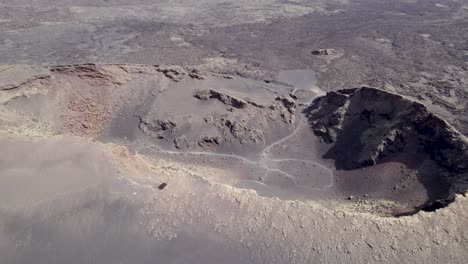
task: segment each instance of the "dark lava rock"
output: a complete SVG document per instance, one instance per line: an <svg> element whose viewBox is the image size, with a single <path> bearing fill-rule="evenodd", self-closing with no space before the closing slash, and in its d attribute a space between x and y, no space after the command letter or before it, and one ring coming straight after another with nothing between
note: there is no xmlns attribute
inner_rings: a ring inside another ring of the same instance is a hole
<svg viewBox="0 0 468 264"><path fill-rule="evenodd" d="M277 97L276 100L277 101L281 102L283 106L287 109L292 113L294 113L296 108L296 103L292 97L280 96L281 97Z"/></svg>
<svg viewBox="0 0 468 264"><path fill-rule="evenodd" d="M432 113L421 103L407 99L399 95L373 88L364 87L359 89L346 90L335 92L330 92L325 96L316 100L306 111L308 117L313 129L314 133L328 143L335 143L335 147L343 145L341 155L345 161L344 168L354 168L376 164L380 157L385 156L390 152L404 151L405 147L417 147L430 154L432 158L442 166L454 172L468 172L468 145L466 140L462 135L446 122Z"/></svg>
<svg viewBox="0 0 468 264"><path fill-rule="evenodd" d="M274 111L272 111L273 116L277 115L282 118L285 123L291 124L295 122L295 118L296 108L297 106L294 98L290 96L280 96L276 98L274 103L269 106L269 108Z"/></svg>
<svg viewBox="0 0 468 264"><path fill-rule="evenodd" d="M182 67L178 66L157 66L157 71L162 73L163 74L168 78L175 82L179 82L183 77L186 73L184 69Z"/></svg>
<svg viewBox="0 0 468 264"><path fill-rule="evenodd" d="M213 89L209 89L207 90L203 90L197 91L194 95L194 97L198 99L207 101L211 99L215 99L221 102L226 105L241 109L244 108L248 107L248 102L242 99L237 98L221 92L217 91Z"/></svg>
<svg viewBox="0 0 468 264"><path fill-rule="evenodd" d="M310 53L313 55L329 55L328 51L326 50L328 49L321 49L317 50L314 50Z"/></svg>
<svg viewBox="0 0 468 264"><path fill-rule="evenodd" d="M244 143L248 141L251 141L255 143L261 144L265 143L265 137L264 132L258 129L256 129L248 127L246 123L241 121L235 121L228 119L223 119L224 124L228 127L233 137L237 139L240 143Z"/></svg>
<svg viewBox="0 0 468 264"><path fill-rule="evenodd" d="M418 170L418 178L428 189L428 193L440 193L428 199L427 208L436 208L456 192L463 193L468 187L468 140L444 120L432 113L422 104L399 95L374 88L362 87L362 88L343 90L328 93L323 97L317 99L304 111L308 119L314 134L330 145L329 150L322 156L327 159L334 159L337 170L354 170L390 161L404 162L407 166ZM444 198L439 196L443 187L430 183L435 179L440 179L449 186ZM423 166L430 163L432 167Z"/></svg>
<svg viewBox="0 0 468 264"><path fill-rule="evenodd" d="M149 119L145 117L141 119L140 125L140 129L141 129L145 132L148 130L155 131L153 132L166 131L172 129L176 127L176 123L170 120L153 119Z"/></svg>
<svg viewBox="0 0 468 264"><path fill-rule="evenodd" d="M215 145L219 145L223 142L224 142L223 138L219 136L210 137L208 136L203 136L198 142L199 146L202 147L207 147Z"/></svg>
<svg viewBox="0 0 468 264"><path fill-rule="evenodd" d="M205 78L202 74L198 69L192 69L190 73L189 72L189 77L193 79L202 80L206 79Z"/></svg>

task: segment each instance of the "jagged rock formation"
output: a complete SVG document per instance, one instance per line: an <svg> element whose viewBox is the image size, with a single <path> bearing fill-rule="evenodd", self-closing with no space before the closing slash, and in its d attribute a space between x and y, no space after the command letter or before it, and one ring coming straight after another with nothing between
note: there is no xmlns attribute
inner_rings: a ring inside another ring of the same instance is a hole
<svg viewBox="0 0 468 264"><path fill-rule="evenodd" d="M222 137L218 136L203 136L202 138L198 140L198 142L199 146L203 148L208 147L212 147L215 145L220 145L224 140Z"/></svg>
<svg viewBox="0 0 468 264"><path fill-rule="evenodd" d="M205 80L206 77L203 74L200 70L193 68L195 69L191 69L188 75L193 79L201 80Z"/></svg>
<svg viewBox="0 0 468 264"><path fill-rule="evenodd" d="M265 132L259 129L252 128L248 127L248 126L245 121L242 120L238 121L233 121L229 119L224 119L223 117L222 121L226 127L228 127L230 131L234 138L238 139L240 143L244 143L248 140L250 140L255 143L258 144L264 144L265 142Z"/></svg>
<svg viewBox="0 0 468 264"><path fill-rule="evenodd" d="M323 157L334 159L337 168L344 170L353 170L378 164L396 159L402 160L410 166L417 166L409 161L405 161L405 154L430 160L439 167L430 171L419 169L420 179L425 175L436 174L450 184L451 193L465 191L468 179L468 143L465 137L457 131L445 121L428 110L423 104L408 99L402 96L374 88L362 87L363 88L350 89L327 93L327 95L316 100L312 104L305 112L315 134L332 147Z"/></svg>
<svg viewBox="0 0 468 264"><path fill-rule="evenodd" d="M215 99L229 106L230 106L241 109L247 107L248 103L244 100L234 97L224 93L219 92L213 89L208 89L210 90L205 90L197 91L194 95L194 97L198 99L207 101L210 99Z"/></svg>
<svg viewBox="0 0 468 264"><path fill-rule="evenodd" d="M307 114L315 134L321 137L325 142L337 144L341 141L346 140L348 144L355 146L348 148L347 162L344 167L349 169L364 166L376 164L381 157L400 151L404 151L405 147L417 147L427 152L441 165L454 172L463 172L468 170L468 151L466 139L445 121L433 114L422 104L405 98L399 95L372 88L363 87L358 89L343 90L328 93L325 97L316 100L308 110Z"/></svg>
<svg viewBox="0 0 468 264"><path fill-rule="evenodd" d="M166 131L172 129L176 127L176 123L170 120L152 119L148 119L148 117L142 117L141 120L140 125L140 129L145 132L153 131L154 132Z"/></svg>
<svg viewBox="0 0 468 264"><path fill-rule="evenodd" d="M173 65L156 65L155 67L157 72L164 74L164 76L170 79L175 82L179 82L180 81L187 75L192 79L203 80L206 78L202 72L199 69L195 68L191 68L189 67L185 68L181 66Z"/></svg>
<svg viewBox="0 0 468 264"><path fill-rule="evenodd" d="M277 111L282 120L287 123L293 124L295 121L295 117L296 109L297 105L295 100L298 99L294 96L290 95L286 96L280 96L276 98L274 103L270 105L270 109Z"/></svg>
<svg viewBox="0 0 468 264"><path fill-rule="evenodd" d="M339 51L338 51L334 49L319 49L311 51L311 54L317 56L335 56L339 54Z"/></svg>
<svg viewBox="0 0 468 264"><path fill-rule="evenodd" d="M317 49L319 50L314 50L310 53L313 55L329 55L329 53L327 49Z"/></svg>
<svg viewBox="0 0 468 264"><path fill-rule="evenodd" d="M165 76L175 82L179 82L186 74L186 72L182 67L178 66L161 66L159 65L155 67L157 67L157 71L164 74Z"/></svg>
<svg viewBox="0 0 468 264"><path fill-rule="evenodd" d="M203 90L197 91L194 95L194 97L200 100L202 100L207 101L211 99L215 99L228 106L231 106L236 108L241 109L248 107L250 105L255 107L264 108L265 108L265 106L261 104L259 104L254 101L247 99L241 99L234 96L232 96L225 92L214 90L216 89L205 89L207 90Z"/></svg>

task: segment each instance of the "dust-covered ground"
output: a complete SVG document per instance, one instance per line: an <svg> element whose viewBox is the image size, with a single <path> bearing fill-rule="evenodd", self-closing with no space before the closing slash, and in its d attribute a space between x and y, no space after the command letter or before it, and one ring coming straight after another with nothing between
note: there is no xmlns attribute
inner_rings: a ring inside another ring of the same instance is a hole
<svg viewBox="0 0 468 264"><path fill-rule="evenodd" d="M460 196L448 207L435 212L423 212L411 217L383 218L368 214L354 213L346 209L331 210L314 202L287 200L260 197L255 192L236 188L203 179L204 175L218 175L224 171L198 165L190 165L165 159L149 159L139 155L132 155L124 148L114 145L104 145L75 137L59 136L45 139L17 137L1 138L3 151L1 152L2 170L0 175L2 198L0 205L0 251L3 263L222 263L414 263L465 263L468 235L463 223L466 219L467 198Z"/></svg>
<svg viewBox="0 0 468 264"><path fill-rule="evenodd" d="M465 1L277 0L246 1L182 0L0 1L0 263L380 263L465 263L468 257L467 208L468 165L467 72L468 6Z"/></svg>

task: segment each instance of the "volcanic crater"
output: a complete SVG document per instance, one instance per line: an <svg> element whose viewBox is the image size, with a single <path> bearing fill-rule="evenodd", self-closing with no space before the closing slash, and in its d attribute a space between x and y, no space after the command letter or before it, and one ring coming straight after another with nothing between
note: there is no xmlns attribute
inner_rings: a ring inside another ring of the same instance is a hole
<svg viewBox="0 0 468 264"><path fill-rule="evenodd" d="M235 76L203 72L197 69L176 66L116 64L110 65L83 64L77 65L42 67L37 66L14 66L2 71L0 127L4 133L30 136L69 135L92 138L101 142L123 145L131 151L156 159L166 159L201 165L223 171L215 175L196 172L198 176L208 181L255 190L259 195L287 200L316 200L333 209L348 210L387 216L399 216L413 214L421 210L432 211L445 206L453 201L455 194L466 192L468 180L468 144L466 138L422 104L400 95L369 87L354 88L325 93L313 82L314 76L301 83L262 82Z"/></svg>

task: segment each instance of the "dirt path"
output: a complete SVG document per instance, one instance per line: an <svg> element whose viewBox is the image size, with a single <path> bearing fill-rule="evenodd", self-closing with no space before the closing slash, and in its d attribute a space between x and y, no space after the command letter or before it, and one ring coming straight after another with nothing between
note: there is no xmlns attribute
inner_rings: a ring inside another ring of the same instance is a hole
<svg viewBox="0 0 468 264"><path fill-rule="evenodd" d="M330 169L320 164L307 160L282 158L284 159L275 159L270 157L270 150L275 147L286 142L295 136L303 128L305 123L307 122L302 114L299 114L298 126L288 135L272 143L264 148L261 153L259 161L255 161L239 155L208 152L199 151L187 152L174 151L159 149L151 149L151 151L164 154L188 156L193 155L206 156L230 158L240 160L245 163L259 167L268 172L279 173L285 176L297 184L296 180L296 176L277 168L273 168L271 164L286 161L292 161L312 163L316 167L320 168L322 174L330 177L330 183L325 186L315 189L322 190L332 187L334 184L334 174ZM311 102L318 97L323 95L323 91L317 90L318 94L311 99Z"/></svg>

